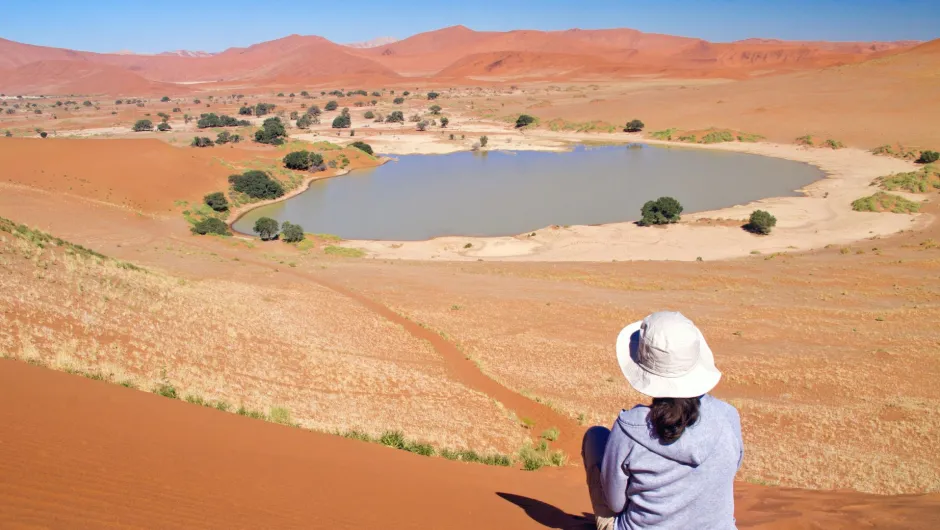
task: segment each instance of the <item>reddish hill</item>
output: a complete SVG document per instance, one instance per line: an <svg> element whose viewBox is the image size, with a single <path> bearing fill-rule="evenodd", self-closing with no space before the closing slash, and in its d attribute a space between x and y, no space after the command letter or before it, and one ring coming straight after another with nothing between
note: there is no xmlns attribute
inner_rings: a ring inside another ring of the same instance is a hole
<svg viewBox="0 0 940 530"><path fill-rule="evenodd" d="M88 94L129 95L158 93L165 94L176 94L185 93L190 90L184 86L150 81L132 72L119 67L80 60L44 60L30 63L11 70L0 71L0 92L15 94L52 94L56 95L77 94Z"/></svg>
<svg viewBox="0 0 940 530"><path fill-rule="evenodd" d="M538 78L548 78L560 76L571 76L589 64L596 68L611 65L603 60L589 55L504 51L502 52L485 52L465 56L439 72L435 77L440 79L453 78L529 79Z"/></svg>

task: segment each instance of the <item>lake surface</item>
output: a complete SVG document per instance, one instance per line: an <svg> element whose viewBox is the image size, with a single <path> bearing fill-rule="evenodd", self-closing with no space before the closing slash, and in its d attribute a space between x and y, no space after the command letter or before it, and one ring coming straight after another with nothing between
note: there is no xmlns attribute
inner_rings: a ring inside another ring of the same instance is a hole
<svg viewBox="0 0 940 530"><path fill-rule="evenodd" d="M400 240L421 240L450 235L477 236L515 235L553 225L587 225L639 220L643 203L661 196L674 196L684 207L684 213L711 210L769 197L799 195L795 191L825 176L819 169L804 163L746 154L688 148L624 146L580 147L565 153L525 151L402 156L377 168L354 171L347 175L313 182L307 191L285 201L253 209L235 223L235 229L250 234L256 219L265 216L302 225L306 232L335 234L345 239Z"/></svg>

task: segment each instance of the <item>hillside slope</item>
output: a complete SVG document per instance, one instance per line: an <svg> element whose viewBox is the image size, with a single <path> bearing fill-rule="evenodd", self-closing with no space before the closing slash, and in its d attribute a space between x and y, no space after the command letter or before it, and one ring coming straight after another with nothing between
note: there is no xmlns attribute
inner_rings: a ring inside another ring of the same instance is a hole
<svg viewBox="0 0 940 530"><path fill-rule="evenodd" d="M20 406L0 408L0 423L6 427L0 446L0 510L6 523L30 526L261 528L420 529L437 526L458 529L495 528L590 528L590 521L581 515L590 510L579 469L530 472L424 457L376 445L270 424L9 360L0 360L0 386L3 398ZM789 490L740 484L736 485L737 527L768 529L833 528L932 529L940 509L939 495L886 497L850 493Z"/></svg>

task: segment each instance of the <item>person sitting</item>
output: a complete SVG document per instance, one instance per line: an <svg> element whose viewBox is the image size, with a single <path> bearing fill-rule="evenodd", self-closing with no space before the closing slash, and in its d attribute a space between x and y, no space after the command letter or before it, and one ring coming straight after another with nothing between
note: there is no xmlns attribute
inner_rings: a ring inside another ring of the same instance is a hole
<svg viewBox="0 0 940 530"><path fill-rule="evenodd" d="M652 398L652 404L621 411L611 430L598 426L590 428L584 436L582 454L590 497L598 530L675 529L735 529L733 481L743 459L743 446L739 414L733 406L708 394L719 382L722 373L715 366L713 354L699 329L679 312L658 312L624 328L616 340L616 354L621 370L633 389Z"/></svg>

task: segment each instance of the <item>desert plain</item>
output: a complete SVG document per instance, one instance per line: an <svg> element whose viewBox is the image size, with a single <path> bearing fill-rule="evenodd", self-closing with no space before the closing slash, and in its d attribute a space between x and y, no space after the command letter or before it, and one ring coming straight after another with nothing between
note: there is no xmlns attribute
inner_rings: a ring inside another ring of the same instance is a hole
<svg viewBox="0 0 940 530"><path fill-rule="evenodd" d="M714 393L740 410L747 455L738 476L737 520L741 528L935 528L940 516L940 389L940 228L936 224L940 168L915 161L923 152L940 149L940 42L833 43L750 40L724 44L624 30L483 33L456 26L367 49L299 35L204 57L112 55L45 48L0 40L0 316L4 403L0 492L1 523L49 526L53 516L68 526L312 527L417 527L460 510L453 528L579 528L590 521L579 460L580 436L589 425L611 423L617 411L645 399L627 386L614 359L613 342L621 327L659 309L679 309L701 326L725 376ZM645 228L632 223L537 227L530 233L489 238L451 237L419 241L345 241L329 234L308 233L302 242L262 241L250 234L196 235L192 225L211 216L228 222L263 203L230 189L228 176L250 170L267 171L291 197L314 181L394 162L395 156L503 150L569 150L573 145L637 144L743 152L810 163L827 174L794 197L773 197L716 211L684 213L679 224ZM323 155L323 172L287 170L282 159L300 149ZM288 126L282 146L253 142L255 131L274 116ZM768 236L741 230L755 208L770 211L779 221ZM233 127L199 127L200 115L211 112L248 121ZM224 130L244 141L193 148L193 136L215 138ZM231 208L219 215L202 202L214 191L228 196ZM132 131L139 120L168 124L165 131ZM316 123L296 124L314 105L323 110ZM367 511L352 502L363 495L379 500ZM381 475L366 486L351 478L366 472ZM858 211L855 201L871 196L872 211ZM633 118L644 121L642 131L623 131ZM401 110L403 123L375 120ZM522 113L537 119L526 127L514 126ZM332 127L345 108L351 126ZM259 117L258 104L275 105Z"/></svg>

